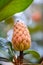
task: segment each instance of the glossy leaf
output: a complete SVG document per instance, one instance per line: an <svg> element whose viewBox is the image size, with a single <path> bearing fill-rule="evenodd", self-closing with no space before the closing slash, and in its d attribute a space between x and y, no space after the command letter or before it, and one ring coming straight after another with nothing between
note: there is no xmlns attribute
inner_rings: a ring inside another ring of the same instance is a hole
<svg viewBox="0 0 43 65"><path fill-rule="evenodd" d="M40 57L39 53L33 50L26 50L28 51L24 51L24 55L29 54L33 54L31 55L37 59L40 59Z"/></svg>
<svg viewBox="0 0 43 65"><path fill-rule="evenodd" d="M32 2L34 0L13 0L5 6L4 7L1 11L0 9L0 21L1 21L9 17L18 12L24 11ZM5 1L6 0L4 0L4 1ZM1 5L1 7L2 7L2 6Z"/></svg>
<svg viewBox="0 0 43 65"><path fill-rule="evenodd" d="M3 59L5 58L9 60L7 61L12 61L12 60L14 56L14 50L13 50L11 42L10 42L3 38L0 38L0 56L1 58L0 59L4 60Z"/></svg>

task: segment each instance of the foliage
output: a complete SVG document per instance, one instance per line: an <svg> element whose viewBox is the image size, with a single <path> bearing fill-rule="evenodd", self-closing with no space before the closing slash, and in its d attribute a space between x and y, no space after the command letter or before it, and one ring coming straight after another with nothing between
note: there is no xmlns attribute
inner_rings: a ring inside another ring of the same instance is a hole
<svg viewBox="0 0 43 65"><path fill-rule="evenodd" d="M5 61L3 60L8 61L12 61L14 56L14 50L13 50L11 42L10 42L3 38L0 38L0 60Z"/></svg>
<svg viewBox="0 0 43 65"><path fill-rule="evenodd" d="M0 60L2 61L6 61L10 62L11 61L12 62L16 52L14 50L12 46L11 42L10 42L7 40L3 38L0 38ZM38 59L39 61L40 57L39 53L33 50L26 50L25 52L24 50L24 55L28 54L32 54L34 58Z"/></svg>
<svg viewBox="0 0 43 65"><path fill-rule="evenodd" d="M32 56L39 60L40 58L40 57L39 53L33 50L26 50L25 52L24 50L24 55L28 54L32 54Z"/></svg>
<svg viewBox="0 0 43 65"><path fill-rule="evenodd" d="M9 17L11 18L6 19L4 22L0 22L0 37L2 37L6 38L7 37L7 33L9 30L13 28L14 23L13 18Z"/></svg>
<svg viewBox="0 0 43 65"><path fill-rule="evenodd" d="M0 21L4 20L9 17L16 13L24 10L31 4L33 0L0 0Z"/></svg>

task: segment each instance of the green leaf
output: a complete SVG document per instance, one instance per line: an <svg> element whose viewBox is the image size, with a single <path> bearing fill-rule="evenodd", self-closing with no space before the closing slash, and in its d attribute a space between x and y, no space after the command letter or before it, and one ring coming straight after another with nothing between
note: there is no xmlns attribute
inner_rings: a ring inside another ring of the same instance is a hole
<svg viewBox="0 0 43 65"><path fill-rule="evenodd" d="M41 31L42 27L43 26L39 25L35 26L34 28L30 27L27 28L29 29L31 34L34 33L38 32L36 31Z"/></svg>
<svg viewBox="0 0 43 65"><path fill-rule="evenodd" d="M33 2L33 0L11 0L12 1L7 4L6 6L4 6L2 10L0 10L0 21L5 20L7 18L13 15L13 14L23 11ZM3 5L1 6L0 7L2 7ZM5 1L5 0L4 0ZM7 1L7 0L6 1Z"/></svg>
<svg viewBox="0 0 43 65"><path fill-rule="evenodd" d="M26 50L25 52L24 50L24 55L28 54L32 54L34 58L39 59L40 59L40 57L39 53L33 50Z"/></svg>
<svg viewBox="0 0 43 65"><path fill-rule="evenodd" d="M6 6L11 0L0 0L0 10Z"/></svg>
<svg viewBox="0 0 43 65"><path fill-rule="evenodd" d="M14 56L14 50L13 50L11 42L10 42L3 38L0 38L0 56L1 58L0 59L3 58L1 59L5 58L9 60L7 61L12 61Z"/></svg>

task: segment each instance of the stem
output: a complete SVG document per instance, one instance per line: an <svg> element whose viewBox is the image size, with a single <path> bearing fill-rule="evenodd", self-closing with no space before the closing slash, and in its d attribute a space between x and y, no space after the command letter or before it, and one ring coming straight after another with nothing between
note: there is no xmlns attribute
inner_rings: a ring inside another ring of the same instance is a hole
<svg viewBox="0 0 43 65"><path fill-rule="evenodd" d="M19 65L23 64L23 51L20 51L20 54L17 59L15 58L14 57L15 62L12 63L15 65Z"/></svg>
<svg viewBox="0 0 43 65"><path fill-rule="evenodd" d="M20 64L23 63L23 51L20 51Z"/></svg>
<svg viewBox="0 0 43 65"><path fill-rule="evenodd" d="M41 60L40 58L39 63L42 63L43 59L43 57L41 57Z"/></svg>

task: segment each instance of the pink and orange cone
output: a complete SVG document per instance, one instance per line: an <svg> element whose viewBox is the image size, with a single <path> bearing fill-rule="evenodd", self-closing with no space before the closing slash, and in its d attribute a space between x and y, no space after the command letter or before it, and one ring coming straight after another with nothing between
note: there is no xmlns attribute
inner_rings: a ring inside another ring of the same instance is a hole
<svg viewBox="0 0 43 65"><path fill-rule="evenodd" d="M26 26L27 25L25 25L20 21L14 24L14 26L12 39L12 44L14 48L16 51L20 51L20 55L15 62L16 62L16 64L14 65L19 65L18 63L20 63L20 64L21 65L22 62L23 64L23 51L30 48L31 44L31 39L29 31Z"/></svg>
<svg viewBox="0 0 43 65"><path fill-rule="evenodd" d="M16 22L18 23L14 24L14 28L13 32L12 43L15 50L19 51L23 51L29 48L30 48L31 44L31 39L29 31L25 25L21 22Z"/></svg>

